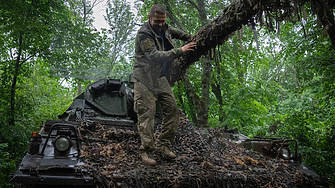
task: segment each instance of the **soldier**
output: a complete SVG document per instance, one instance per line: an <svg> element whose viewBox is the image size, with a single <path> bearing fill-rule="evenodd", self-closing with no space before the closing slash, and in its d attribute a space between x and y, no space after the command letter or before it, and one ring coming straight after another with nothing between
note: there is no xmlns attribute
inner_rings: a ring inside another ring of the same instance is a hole
<svg viewBox="0 0 335 188"><path fill-rule="evenodd" d="M193 51L197 43L191 42L180 48L173 48L172 38L174 38L186 41L190 40L191 35L170 26L165 23L166 15L166 11L163 6L155 3L152 7L148 16L149 20L140 28L137 34L135 44L135 60L133 69L134 81L134 101L135 99L134 109L138 116L138 130L141 138L140 157L144 164L155 166L156 162L152 155L152 151L155 150L168 158L173 159L177 156L170 150L169 146L174 143L174 139L177 127L179 123L179 114L177 105L170 85L166 76L172 63L182 56L185 51ZM154 130L154 123L156 111L156 101L160 104L163 116L162 123L162 131L155 146L153 138Z"/></svg>

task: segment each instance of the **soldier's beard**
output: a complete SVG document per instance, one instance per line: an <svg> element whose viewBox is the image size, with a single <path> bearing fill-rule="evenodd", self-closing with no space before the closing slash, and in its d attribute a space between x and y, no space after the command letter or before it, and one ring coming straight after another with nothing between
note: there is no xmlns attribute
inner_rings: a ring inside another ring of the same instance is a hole
<svg viewBox="0 0 335 188"><path fill-rule="evenodd" d="M157 32L161 32L162 31L162 27L161 26L157 26L153 25L152 28Z"/></svg>

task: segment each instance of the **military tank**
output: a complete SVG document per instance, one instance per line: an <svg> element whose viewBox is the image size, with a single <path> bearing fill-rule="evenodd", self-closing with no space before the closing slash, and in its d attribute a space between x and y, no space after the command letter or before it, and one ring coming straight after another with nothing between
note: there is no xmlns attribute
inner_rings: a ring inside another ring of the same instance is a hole
<svg viewBox="0 0 335 188"><path fill-rule="evenodd" d="M90 84L84 92L74 99L72 104L63 114L59 116L59 120L47 120L41 128L40 132L33 132L29 146L15 174L11 177L10 182L19 184L23 187L49 187L53 186L57 187L67 185L83 187L109 187L101 175L97 172L93 173L78 167L82 165L83 161L79 158L82 148L81 136L77 126L84 122L89 123L100 123L106 126L132 130L136 130L136 114L133 110L133 87L132 82L125 82L118 79L101 79Z"/></svg>
<svg viewBox="0 0 335 188"><path fill-rule="evenodd" d="M133 109L134 100L133 95L133 82L116 79L101 79L87 86L85 92L76 97L68 109L62 114L58 116L59 120L47 120L41 127L41 131L32 133L30 144L15 173L11 177L10 182L15 183L21 187L97 187L101 188L114 187L192 187L196 186L205 187L245 185L245 187L253 187L269 183L283 183L268 178L274 176L282 176L283 182L288 182L285 178L289 179L296 178L296 172L301 179L310 179L302 185L315 184L314 178L316 174L311 175L294 166L290 161L299 161L296 141L277 138L255 138L251 139L241 134L237 130L219 129L204 129L194 127L184 114L181 117L173 148L178 156L174 162L167 161L155 154L159 164L155 167L145 167L138 159L137 154L140 142L137 130L137 116ZM277 168L283 165L293 173L284 175ZM162 117L160 113L156 113L156 120L157 128L159 129ZM291 153L288 146L289 141L295 143L295 151ZM289 182L293 187L298 186L296 182ZM257 151L264 154L264 157L258 154L252 151ZM157 106L157 112L161 112L159 106ZM203 184L200 186L199 182L208 182ZM241 149L238 145L242 146L247 149ZM261 172L267 175L257 175ZM157 129L155 135L160 133ZM274 158L269 160L266 156Z"/></svg>

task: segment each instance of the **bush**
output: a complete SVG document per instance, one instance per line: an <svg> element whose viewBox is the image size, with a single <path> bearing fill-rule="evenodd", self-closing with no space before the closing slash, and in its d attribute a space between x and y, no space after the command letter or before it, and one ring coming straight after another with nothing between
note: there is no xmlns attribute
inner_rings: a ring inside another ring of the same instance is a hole
<svg viewBox="0 0 335 188"><path fill-rule="evenodd" d="M323 123L319 121L315 114L307 110L302 109L300 110L296 110L290 115L286 117L284 121L284 125L279 128L278 136L285 138L297 139L299 146L298 151L303 157L303 163L310 167L314 171L318 174L322 176L327 177L331 184L335 186L335 162L334 131L335 125L328 126Z"/></svg>
<svg viewBox="0 0 335 188"><path fill-rule="evenodd" d="M7 152L8 144L9 143L0 143L0 187L4 188L6 187L10 187L11 185L9 182L9 174L13 172L15 169L15 160L11 158L13 157Z"/></svg>

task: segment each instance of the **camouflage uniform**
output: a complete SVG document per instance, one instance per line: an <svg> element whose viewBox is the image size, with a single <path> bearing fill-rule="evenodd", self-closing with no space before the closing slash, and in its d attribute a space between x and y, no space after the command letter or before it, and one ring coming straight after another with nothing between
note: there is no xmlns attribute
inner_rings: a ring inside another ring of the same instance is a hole
<svg viewBox="0 0 335 188"><path fill-rule="evenodd" d="M172 63L182 56L183 52L181 48L174 48L172 42L172 38L175 38L183 40L189 40L192 36L165 24L163 29L166 40L162 39L158 34L154 32L148 20L140 29L137 34L135 44L135 60L133 70L133 74L135 79L134 92L134 101L135 99L134 109L138 116L138 128L141 139L141 146L140 150L150 151L154 150L154 143L153 139L154 129L154 123L156 111L156 102L160 103L163 115L162 126L162 132L159 138L159 144L168 146L174 142L174 138L179 121L179 117L178 108L171 88L164 72L167 72Z"/></svg>

